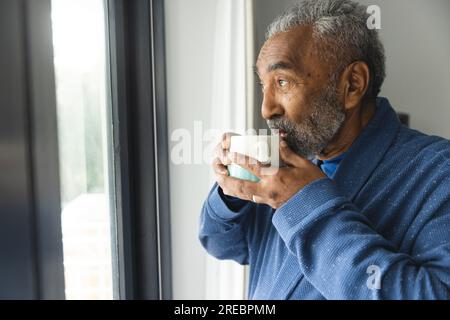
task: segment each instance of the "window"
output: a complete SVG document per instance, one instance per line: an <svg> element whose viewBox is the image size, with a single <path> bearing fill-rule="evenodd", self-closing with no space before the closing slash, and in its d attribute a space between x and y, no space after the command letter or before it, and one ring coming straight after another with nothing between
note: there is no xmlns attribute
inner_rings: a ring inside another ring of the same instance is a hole
<svg viewBox="0 0 450 320"><path fill-rule="evenodd" d="M109 71L107 31L106 26L106 2L102 0L52 0L52 18L55 73L56 77L59 154L62 208L61 218L62 222L65 289L66 299L113 299L116 295L117 273L115 217L113 193L114 177L112 167L111 119L108 75Z"/></svg>

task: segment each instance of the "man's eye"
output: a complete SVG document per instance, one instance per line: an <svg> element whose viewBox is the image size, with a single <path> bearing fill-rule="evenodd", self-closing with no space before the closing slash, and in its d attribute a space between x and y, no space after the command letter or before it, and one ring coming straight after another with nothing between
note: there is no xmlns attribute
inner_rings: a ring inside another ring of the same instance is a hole
<svg viewBox="0 0 450 320"><path fill-rule="evenodd" d="M281 79L279 80L278 81L278 85L281 87L286 87L288 85L288 81L286 80Z"/></svg>

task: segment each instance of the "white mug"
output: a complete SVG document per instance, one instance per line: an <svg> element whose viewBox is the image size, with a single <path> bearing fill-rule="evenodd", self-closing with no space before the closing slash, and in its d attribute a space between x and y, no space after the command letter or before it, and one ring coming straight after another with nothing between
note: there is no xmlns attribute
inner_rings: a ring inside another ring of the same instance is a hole
<svg viewBox="0 0 450 320"><path fill-rule="evenodd" d="M261 169L261 174L273 174L273 168L279 168L279 136L275 135L271 136L263 135L260 136L256 135L252 135L248 136L232 136L230 142L230 153L238 153L254 159L265 165L270 165L270 167ZM250 172L244 169L237 164L233 164L228 166L229 175L239 179L259 182L259 178L254 175Z"/></svg>

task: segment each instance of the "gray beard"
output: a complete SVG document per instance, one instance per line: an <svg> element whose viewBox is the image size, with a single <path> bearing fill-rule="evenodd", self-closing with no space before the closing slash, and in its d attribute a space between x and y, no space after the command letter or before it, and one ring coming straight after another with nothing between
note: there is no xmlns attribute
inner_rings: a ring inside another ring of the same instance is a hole
<svg viewBox="0 0 450 320"><path fill-rule="evenodd" d="M281 117L268 120L267 123L270 129L284 130L287 134L286 141L288 145L295 153L304 158L311 160L315 157L322 154L325 148L335 137L345 122L346 116L344 108L339 102L337 98L336 88L336 84L330 84L325 89L311 104L311 113L298 123L293 122L287 119Z"/></svg>

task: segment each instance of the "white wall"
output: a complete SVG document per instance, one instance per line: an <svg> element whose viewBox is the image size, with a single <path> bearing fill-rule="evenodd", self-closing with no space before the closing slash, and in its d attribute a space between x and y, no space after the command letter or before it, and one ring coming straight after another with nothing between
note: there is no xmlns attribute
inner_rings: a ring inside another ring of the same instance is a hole
<svg viewBox="0 0 450 320"><path fill-rule="evenodd" d="M386 50L387 62L387 77L381 95L388 97L396 110L409 113L411 117L411 127L430 134L436 134L450 139L450 0L435 0L431 1L419 0L364 0L359 3L372 4L378 4L381 9L382 30L380 32Z"/></svg>
<svg viewBox="0 0 450 320"><path fill-rule="evenodd" d="M169 135L177 128L185 128L193 132L194 121L201 121L207 126L211 119L210 106L211 76L214 40L213 34L215 26L214 16L215 10L215 0L166 0L165 5L168 96L168 115ZM210 188L209 181L209 167L205 165L176 166L171 163L170 168L171 216L172 240L173 290L175 299L203 299L205 284L205 253L197 238L198 223L201 206Z"/></svg>

